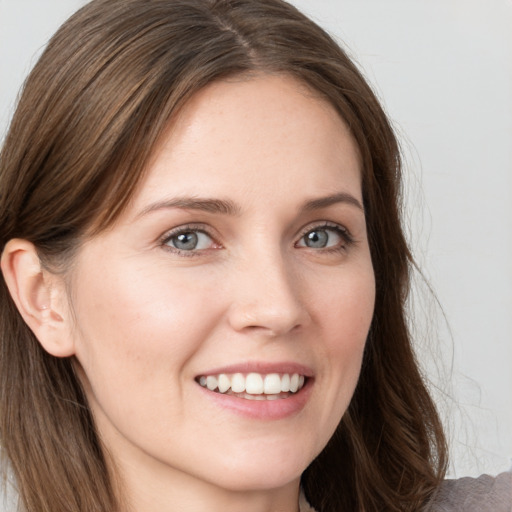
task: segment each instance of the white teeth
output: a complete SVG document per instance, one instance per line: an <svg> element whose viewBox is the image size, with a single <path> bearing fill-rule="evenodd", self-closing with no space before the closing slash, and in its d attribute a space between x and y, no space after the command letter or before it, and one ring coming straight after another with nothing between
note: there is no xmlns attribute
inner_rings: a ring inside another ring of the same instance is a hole
<svg viewBox="0 0 512 512"><path fill-rule="evenodd" d="M208 376L206 379L206 386L208 389L212 391L216 389L218 385L218 381L216 377L212 376Z"/></svg>
<svg viewBox="0 0 512 512"><path fill-rule="evenodd" d="M281 380L278 374L270 374L265 376L264 383L264 394L270 395L279 394L281 391Z"/></svg>
<svg viewBox="0 0 512 512"><path fill-rule="evenodd" d="M289 392L290 390L290 378L289 374L284 374L281 379L281 391L284 392Z"/></svg>
<svg viewBox="0 0 512 512"><path fill-rule="evenodd" d="M258 401L266 400L266 398L264 395L258 394L246 394L245 397L246 399Z"/></svg>
<svg viewBox="0 0 512 512"><path fill-rule="evenodd" d="M299 376L298 374L294 374L291 376L290 383L290 392L294 393L298 390L299 384Z"/></svg>
<svg viewBox="0 0 512 512"><path fill-rule="evenodd" d="M280 398L280 393L295 393L303 387L305 383L305 377L296 373L292 374L283 374L273 373L264 375L252 372L245 376L241 373L236 373L232 375L223 374L204 376L200 376L198 381L201 386L213 391L217 391L221 393L245 394L244 398L260 400L261 399L274 400Z"/></svg>
<svg viewBox="0 0 512 512"><path fill-rule="evenodd" d="M237 373L235 374L234 374L231 380L231 390L235 393L241 393L245 392L245 378L241 373Z"/></svg>
<svg viewBox="0 0 512 512"><path fill-rule="evenodd" d="M246 380L245 388L246 393L254 395L259 395L263 393L264 387L263 383L263 379L261 375L256 373L251 373L247 375Z"/></svg>
<svg viewBox="0 0 512 512"><path fill-rule="evenodd" d="M224 374L220 374L218 378L218 389L220 393L225 393L231 386L231 382L228 376Z"/></svg>

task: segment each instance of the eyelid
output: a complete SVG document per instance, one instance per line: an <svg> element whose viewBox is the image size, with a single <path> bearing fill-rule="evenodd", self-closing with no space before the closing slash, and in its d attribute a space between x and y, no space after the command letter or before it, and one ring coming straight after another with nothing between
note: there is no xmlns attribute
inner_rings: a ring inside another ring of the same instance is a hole
<svg viewBox="0 0 512 512"><path fill-rule="evenodd" d="M320 221L318 222L309 223L308 225L301 229L299 236L299 240L308 233L316 229L330 229L334 230L338 232L343 236L351 241L354 240L349 230L343 225L339 224L335 222L327 221Z"/></svg>

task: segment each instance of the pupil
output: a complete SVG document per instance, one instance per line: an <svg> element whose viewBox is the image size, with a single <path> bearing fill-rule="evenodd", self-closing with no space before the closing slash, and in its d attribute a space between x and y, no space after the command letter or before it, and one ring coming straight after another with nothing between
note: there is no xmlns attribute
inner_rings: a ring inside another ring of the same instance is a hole
<svg viewBox="0 0 512 512"><path fill-rule="evenodd" d="M183 233L177 236L174 242L174 246L179 249L185 250L189 250L193 249L197 246L198 240L197 234L192 232L187 233Z"/></svg>
<svg viewBox="0 0 512 512"><path fill-rule="evenodd" d="M328 237L327 233L324 231L313 231L307 234L307 239L306 246L314 248L322 248L327 245Z"/></svg>

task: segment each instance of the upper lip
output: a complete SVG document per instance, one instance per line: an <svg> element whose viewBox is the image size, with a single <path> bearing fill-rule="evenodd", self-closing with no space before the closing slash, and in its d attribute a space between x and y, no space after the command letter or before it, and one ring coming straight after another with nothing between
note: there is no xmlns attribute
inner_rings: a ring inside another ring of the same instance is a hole
<svg viewBox="0 0 512 512"><path fill-rule="evenodd" d="M263 362L259 361L253 362L247 362L239 363L211 369L197 375L202 376L225 374L230 374L241 373L246 374L250 373L269 374L275 373L282 374L292 374L296 373L308 377L313 377L314 374L311 368L302 364L291 362Z"/></svg>

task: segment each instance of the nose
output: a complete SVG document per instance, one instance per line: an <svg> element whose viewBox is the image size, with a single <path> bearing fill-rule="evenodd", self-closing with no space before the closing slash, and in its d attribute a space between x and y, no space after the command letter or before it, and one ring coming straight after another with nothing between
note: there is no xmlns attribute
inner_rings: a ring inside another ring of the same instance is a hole
<svg viewBox="0 0 512 512"><path fill-rule="evenodd" d="M229 323L234 330L247 333L251 332L270 337L280 336L305 326L310 322L310 316L306 304L302 301L303 291L302 281L280 254L253 254L251 258L239 265L233 277L232 285L234 290L228 314Z"/></svg>

